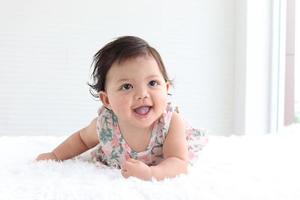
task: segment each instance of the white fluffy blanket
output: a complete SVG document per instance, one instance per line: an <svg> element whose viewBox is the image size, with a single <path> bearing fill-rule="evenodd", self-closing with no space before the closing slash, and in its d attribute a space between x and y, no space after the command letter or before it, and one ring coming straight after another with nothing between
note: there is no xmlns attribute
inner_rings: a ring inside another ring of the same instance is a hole
<svg viewBox="0 0 300 200"><path fill-rule="evenodd" d="M63 137L30 136L10 137L0 136L0 154L1 158L0 171L0 200L23 200L48 199L75 200L79 199L86 200L93 199L97 200L114 199L118 200L125 199L136 199L140 200L147 199L167 199L174 200L178 199L205 200L246 200L250 199L257 200L279 200L300 199L300 162L299 158L300 150L300 131L293 133L285 133L261 136L233 136L229 137L211 136L208 145L201 153L200 158L194 167L190 167L189 174L158 182L157 181L147 182L134 178L124 179L118 170L100 168L87 161L85 156L80 158L59 163L55 162L35 162L34 158L40 153L51 149L61 142Z"/></svg>

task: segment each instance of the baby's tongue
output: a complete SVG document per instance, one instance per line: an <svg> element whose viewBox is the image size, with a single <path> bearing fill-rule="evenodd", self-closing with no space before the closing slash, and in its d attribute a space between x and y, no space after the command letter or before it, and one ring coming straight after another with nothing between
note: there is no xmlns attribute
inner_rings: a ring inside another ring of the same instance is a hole
<svg viewBox="0 0 300 200"><path fill-rule="evenodd" d="M137 109L136 107L135 112L141 115L144 115L149 112L150 108L149 106L143 106L138 108Z"/></svg>

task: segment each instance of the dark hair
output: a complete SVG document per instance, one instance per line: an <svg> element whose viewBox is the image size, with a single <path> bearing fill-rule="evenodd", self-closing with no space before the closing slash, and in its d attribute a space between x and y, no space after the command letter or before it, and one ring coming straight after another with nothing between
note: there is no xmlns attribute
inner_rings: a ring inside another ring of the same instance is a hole
<svg viewBox="0 0 300 200"><path fill-rule="evenodd" d="M90 87L90 92L94 97L98 98L98 93L101 91L105 91L105 86L106 76L113 63L118 62L120 63L129 59L147 55L151 56L155 59L164 78L166 82L168 81L170 82L164 65L159 53L144 40L140 38L133 36L124 36L118 38L111 42L107 44L102 48L94 55L94 59L92 64L94 67L91 77L94 83L87 83Z"/></svg>

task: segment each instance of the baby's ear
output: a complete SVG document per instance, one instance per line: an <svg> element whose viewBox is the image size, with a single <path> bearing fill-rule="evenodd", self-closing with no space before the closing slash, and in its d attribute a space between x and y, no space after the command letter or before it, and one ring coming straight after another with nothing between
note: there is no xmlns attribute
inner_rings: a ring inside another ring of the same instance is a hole
<svg viewBox="0 0 300 200"><path fill-rule="evenodd" d="M169 92L170 86L170 82L168 81L167 80L166 85L167 92Z"/></svg>
<svg viewBox="0 0 300 200"><path fill-rule="evenodd" d="M108 96L106 92L104 91L100 91L99 93L99 97L102 103L106 108L111 109L111 108Z"/></svg>

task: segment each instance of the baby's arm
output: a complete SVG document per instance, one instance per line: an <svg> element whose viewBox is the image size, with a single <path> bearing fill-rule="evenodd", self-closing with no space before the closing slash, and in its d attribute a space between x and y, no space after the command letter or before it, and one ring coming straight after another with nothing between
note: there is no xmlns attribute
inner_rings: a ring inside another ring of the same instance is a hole
<svg viewBox="0 0 300 200"><path fill-rule="evenodd" d="M185 125L183 120L178 113L174 112L171 121L168 133L165 141L163 145L163 152L165 160L159 164L155 166L151 166L151 173L153 177L159 180L169 177L174 177L180 174L187 173L188 159L188 151L185 130Z"/></svg>
<svg viewBox="0 0 300 200"><path fill-rule="evenodd" d="M40 154L36 159L37 161L42 160L65 160L74 157L97 145L99 141L98 142L98 137L96 131L96 119L94 119L88 126L74 133L70 136L62 143L53 150L52 152Z"/></svg>
<svg viewBox="0 0 300 200"><path fill-rule="evenodd" d="M132 176L145 180L149 180L153 177L157 179L157 180L161 180L168 177L174 177L180 174L187 173L188 154L186 137L185 134L185 126L183 121L177 113L173 113L169 130L168 134L165 141L163 145L163 152L165 160L159 164L155 166L150 167L141 161L137 160L131 159L126 160L122 165L122 169L121 171L122 175L126 178Z"/></svg>

